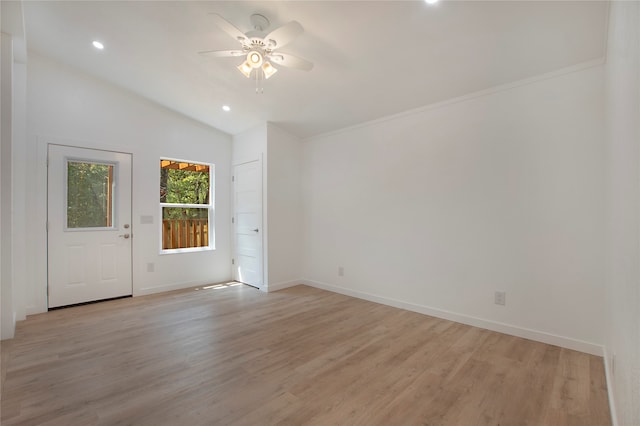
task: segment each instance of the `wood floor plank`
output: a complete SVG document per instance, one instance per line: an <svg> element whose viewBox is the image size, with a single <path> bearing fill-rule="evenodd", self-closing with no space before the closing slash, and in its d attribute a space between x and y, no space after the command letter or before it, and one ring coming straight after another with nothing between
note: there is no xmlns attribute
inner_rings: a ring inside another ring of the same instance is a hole
<svg viewBox="0 0 640 426"><path fill-rule="evenodd" d="M75 307L33 316L18 324L15 339L2 344L2 385L0 422L4 425L143 425L381 425L610 425L610 418L602 358L468 326L304 286L267 294L243 285L219 285Z"/></svg>

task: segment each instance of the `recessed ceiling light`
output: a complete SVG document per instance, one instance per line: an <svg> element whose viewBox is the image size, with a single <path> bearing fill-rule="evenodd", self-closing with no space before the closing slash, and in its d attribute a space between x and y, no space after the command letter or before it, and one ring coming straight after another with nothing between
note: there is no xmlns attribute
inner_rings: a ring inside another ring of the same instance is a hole
<svg viewBox="0 0 640 426"><path fill-rule="evenodd" d="M92 43L95 48L100 50L104 49L104 45L101 42L97 41L93 41Z"/></svg>
<svg viewBox="0 0 640 426"><path fill-rule="evenodd" d="M229 105L223 105L222 108L224 111L229 112L231 109Z"/></svg>
<svg viewBox="0 0 640 426"><path fill-rule="evenodd" d="M425 0L426 2L426 3L430 4L434 4L438 2L440 0Z"/></svg>

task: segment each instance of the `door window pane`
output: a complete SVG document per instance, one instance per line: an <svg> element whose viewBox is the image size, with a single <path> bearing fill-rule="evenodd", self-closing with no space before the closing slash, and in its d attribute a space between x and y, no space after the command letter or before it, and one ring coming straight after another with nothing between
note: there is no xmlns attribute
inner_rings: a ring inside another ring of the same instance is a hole
<svg viewBox="0 0 640 426"><path fill-rule="evenodd" d="M71 229L78 228L86 228L113 227L113 204L113 189L114 165L72 161L67 161L67 228Z"/></svg>

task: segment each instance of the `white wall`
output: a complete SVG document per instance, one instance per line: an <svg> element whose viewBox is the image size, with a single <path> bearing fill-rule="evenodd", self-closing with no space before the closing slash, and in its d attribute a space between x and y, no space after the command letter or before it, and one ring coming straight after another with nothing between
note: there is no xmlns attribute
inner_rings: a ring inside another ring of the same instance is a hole
<svg viewBox="0 0 640 426"><path fill-rule="evenodd" d="M256 160L260 160L266 154L267 146L267 126L266 123L233 136L232 161L234 165L240 164Z"/></svg>
<svg viewBox="0 0 640 426"><path fill-rule="evenodd" d="M30 169L27 157L26 117L26 92L27 64L15 62L13 66L12 147L12 207L14 212L26 212L27 184ZM27 242L24 237L29 226L25 214L13 214L12 221L12 250L13 262L12 266L13 278L13 291L14 309L17 321L26 319L25 300L25 292L28 281L29 270L26 264L30 254L27 250Z"/></svg>
<svg viewBox="0 0 640 426"><path fill-rule="evenodd" d="M606 86L608 185L607 189L608 223L607 292L605 343L610 393L613 397L614 412L620 425L640 425L640 215L640 2L611 2L606 71ZM615 366L613 360L615 354Z"/></svg>
<svg viewBox="0 0 640 426"><path fill-rule="evenodd" d="M300 283L301 269L302 228L300 174L300 162L301 144L300 139L270 123L267 126L267 171L268 193L267 201L268 213L268 289L271 291L295 285Z"/></svg>
<svg viewBox="0 0 640 426"><path fill-rule="evenodd" d="M2 339L12 338L15 330L15 306L13 300L13 286L12 226L12 166L11 159L12 155L13 89L13 58L12 39L9 34L0 33L1 46L0 51L1 98L0 149L0 192L1 196L0 211L0 316L1 327L0 334Z"/></svg>
<svg viewBox="0 0 640 426"><path fill-rule="evenodd" d="M1 127L2 131L0 151L0 236L0 288L1 302L0 317L2 324L0 336L4 339L13 337L15 329L15 321L25 318L24 288L26 281L26 260L28 256L24 234L28 226L23 213L26 207L26 177L29 170L26 157L26 61L22 4L18 2L1 2L0 9L2 39L1 58L2 62L1 81L2 102Z"/></svg>
<svg viewBox="0 0 640 426"><path fill-rule="evenodd" d="M186 118L120 89L31 53L28 70L28 134L30 162L37 170L37 176L29 183L28 215L31 225L27 237L32 255L30 268L34 271L32 284L27 295L28 313L39 312L46 308L46 171L45 164L47 143L58 143L133 153L133 292L137 295L202 284L229 280L231 275L230 230L230 191L231 136ZM159 255L160 224L159 209L159 161L163 157L215 163L215 229L216 251ZM140 224L140 216L153 216L153 224ZM155 272L147 272L147 263L154 263Z"/></svg>
<svg viewBox="0 0 640 426"><path fill-rule="evenodd" d="M603 68L598 66L579 71L547 78L505 90L448 103L312 139L303 144L302 155L305 242L303 277L312 285L594 353L601 353L603 340L604 163L603 156ZM494 291L506 291L506 307L494 305ZM344 277L338 276L338 266L344 267Z"/></svg>

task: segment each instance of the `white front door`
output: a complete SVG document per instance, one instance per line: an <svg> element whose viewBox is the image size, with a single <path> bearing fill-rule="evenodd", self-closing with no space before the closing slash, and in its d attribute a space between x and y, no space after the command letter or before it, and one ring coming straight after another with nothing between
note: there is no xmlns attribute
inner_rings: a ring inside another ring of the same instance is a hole
<svg viewBox="0 0 640 426"><path fill-rule="evenodd" d="M48 304L50 308L123 296L132 295L131 240L131 154L55 145L48 146Z"/></svg>
<svg viewBox="0 0 640 426"><path fill-rule="evenodd" d="M263 267L262 246L263 242L262 213L262 169L260 160L234 166L234 245L235 249L234 262L234 274L237 281L259 288L263 287Z"/></svg>

